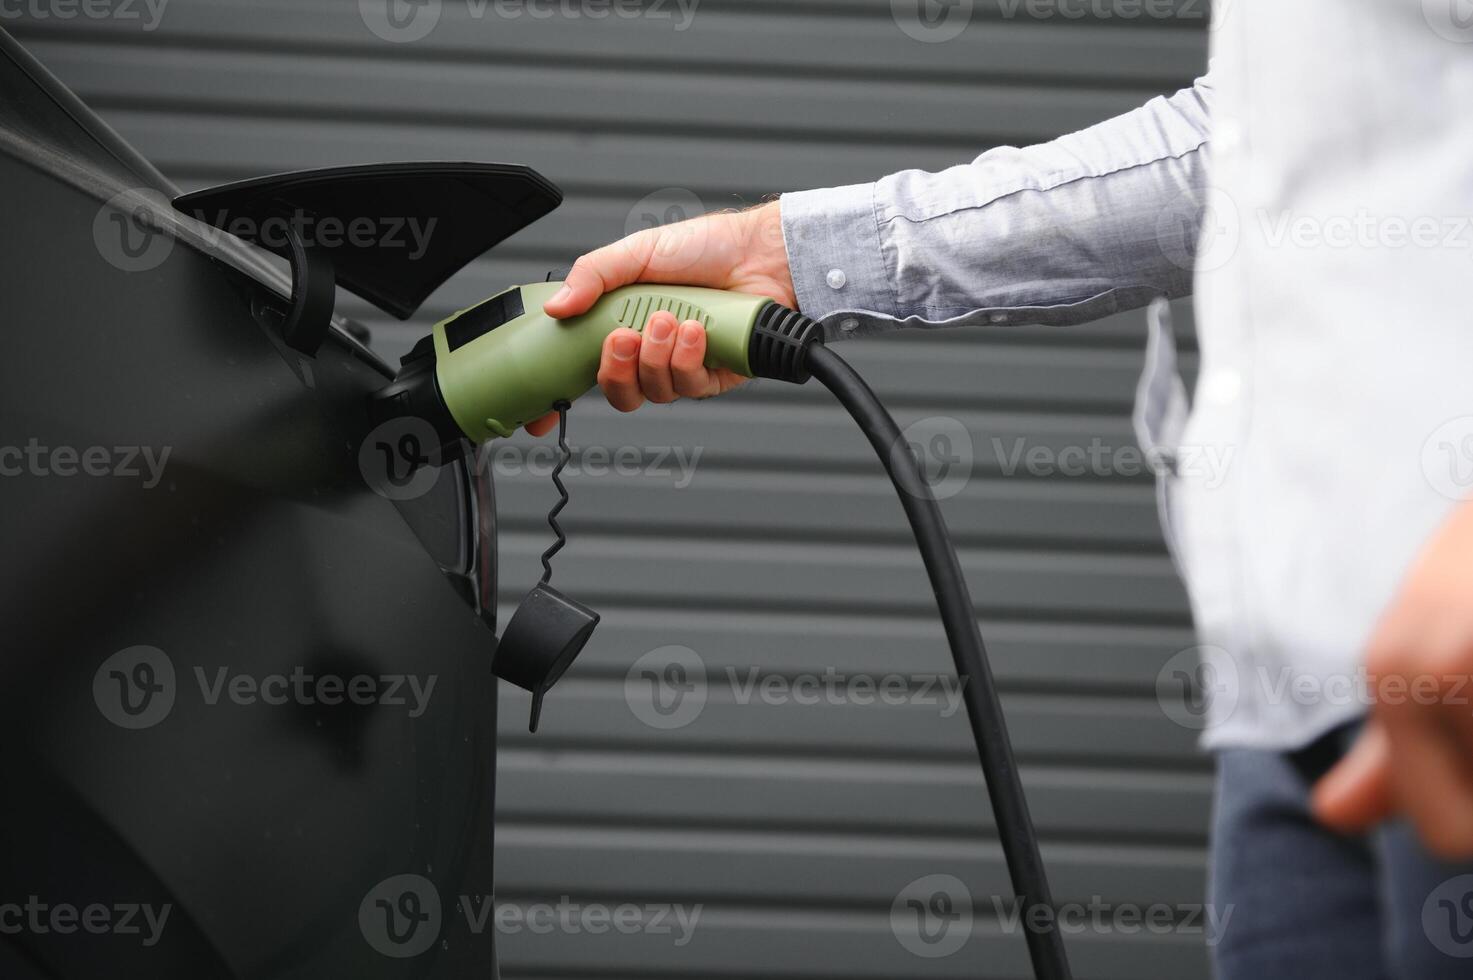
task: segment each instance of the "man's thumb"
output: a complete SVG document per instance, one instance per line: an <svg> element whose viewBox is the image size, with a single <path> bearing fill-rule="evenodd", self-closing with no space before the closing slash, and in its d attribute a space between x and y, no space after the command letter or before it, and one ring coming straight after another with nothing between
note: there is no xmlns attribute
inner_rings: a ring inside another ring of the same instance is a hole
<svg viewBox="0 0 1473 980"><path fill-rule="evenodd" d="M544 312L550 316L560 319L580 314L587 311L603 292L602 282L593 274L577 269L570 271L563 287L544 304Z"/></svg>
<svg viewBox="0 0 1473 980"><path fill-rule="evenodd" d="M565 286L543 305L547 315L560 319L585 313L604 293L621 286L642 280L657 238L647 230L602 247L581 257L573 266L566 277Z"/></svg>

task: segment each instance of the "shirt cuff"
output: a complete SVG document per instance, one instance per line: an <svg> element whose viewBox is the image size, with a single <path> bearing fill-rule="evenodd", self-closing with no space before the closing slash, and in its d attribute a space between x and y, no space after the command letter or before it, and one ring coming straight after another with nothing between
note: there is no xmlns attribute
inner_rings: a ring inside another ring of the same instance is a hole
<svg viewBox="0 0 1473 980"><path fill-rule="evenodd" d="M883 257L876 203L877 184L870 183L784 194L780 202L782 227L798 308L805 316L822 321L844 313L865 312L895 317L897 308L892 277Z"/></svg>

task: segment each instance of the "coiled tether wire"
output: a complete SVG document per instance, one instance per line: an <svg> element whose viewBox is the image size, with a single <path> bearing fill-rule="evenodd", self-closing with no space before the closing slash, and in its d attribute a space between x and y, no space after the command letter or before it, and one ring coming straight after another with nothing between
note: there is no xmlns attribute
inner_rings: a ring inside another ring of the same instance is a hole
<svg viewBox="0 0 1473 980"><path fill-rule="evenodd" d="M553 406L558 413L558 446L560 453L559 459L552 472L551 479L559 494L559 499L549 512L547 521L555 536L555 542L545 550L541 557L543 573L539 584L549 585L552 575L551 559L566 545L566 536L557 520L558 515L567 505L570 498L566 487L561 478L561 474L571 457L571 451L566 439L567 415L571 403L562 399Z"/></svg>

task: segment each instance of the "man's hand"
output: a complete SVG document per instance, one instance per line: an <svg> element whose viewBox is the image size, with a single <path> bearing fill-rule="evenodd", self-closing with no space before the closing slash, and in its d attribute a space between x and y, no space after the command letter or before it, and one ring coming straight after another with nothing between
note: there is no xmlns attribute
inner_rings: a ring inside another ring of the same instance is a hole
<svg viewBox="0 0 1473 980"><path fill-rule="evenodd" d="M779 204L775 202L744 211L715 213L683 222L642 231L580 257L567 277L566 286L544 305L545 313L562 319L584 313L607 291L632 283L662 283L727 289L767 296L791 308L796 302L782 233ZM696 320L678 324L670 313L656 313L642 333L628 328L617 329L605 340L598 380L609 402L620 411L633 411L645 402L668 403L679 397L701 398L723 393L747 380L731 371L705 369L706 340L704 330ZM543 435L556 424L556 414L549 414L525 426L532 435Z"/></svg>
<svg viewBox="0 0 1473 980"><path fill-rule="evenodd" d="M1375 701L1368 727L1348 754L1315 788L1314 806L1322 822L1345 832L1360 832L1395 814L1409 819L1430 851L1449 860L1473 857L1473 675L1473 503L1464 503L1426 546L1378 628L1367 653L1367 666Z"/></svg>

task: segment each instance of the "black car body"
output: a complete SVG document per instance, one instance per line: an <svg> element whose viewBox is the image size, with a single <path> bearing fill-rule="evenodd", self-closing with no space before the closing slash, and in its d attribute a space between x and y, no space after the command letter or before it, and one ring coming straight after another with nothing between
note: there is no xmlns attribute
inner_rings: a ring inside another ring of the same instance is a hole
<svg viewBox="0 0 1473 980"><path fill-rule="evenodd" d="M494 513L488 480L463 461L439 470L430 489L396 501L373 489L368 398L394 374L338 317L313 356L290 348L279 333L290 277L262 251L167 208L178 191L3 33L0 37L0 180L6 205L0 511L7 574L1 602L5 802L0 808L0 975L9 979L95 977L494 977L494 930L473 913L491 900L495 763Z"/></svg>

